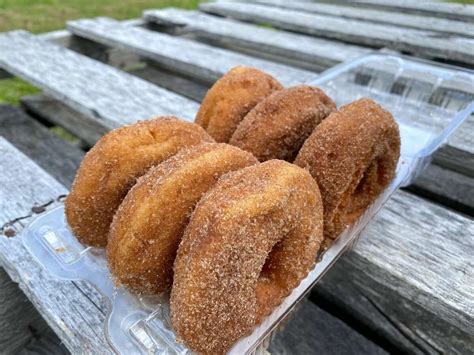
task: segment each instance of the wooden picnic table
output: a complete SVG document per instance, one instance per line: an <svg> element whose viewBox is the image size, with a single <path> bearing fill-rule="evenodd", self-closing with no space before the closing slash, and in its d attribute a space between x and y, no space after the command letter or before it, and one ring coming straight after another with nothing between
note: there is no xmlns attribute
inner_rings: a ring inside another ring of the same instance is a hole
<svg viewBox="0 0 474 355"><path fill-rule="evenodd" d="M221 2L201 4L199 11L168 9L145 11L141 19L118 21L107 18L84 19L68 22L66 30L38 35L17 31L0 34L0 77L15 75L30 82L42 90L40 94L22 98L21 107L0 106L0 230L0 353L113 353L104 335L106 304L98 292L87 283L55 280L33 260L22 244L21 232L34 217L62 203L85 151L107 131L125 124L163 114L172 114L192 121L206 91L218 77L234 66L241 64L262 68L288 86L314 79L322 70L378 48L460 65L473 69L474 63L474 7L440 3L430 4L414 1L356 1L336 4L271 0L258 0L251 3ZM397 192L370 224L359 244L336 263L298 308L268 349L275 354L408 353L472 353L474 333L474 119L472 115L435 155L432 164L409 188ZM61 126L80 139L78 145L66 142L50 131L50 125Z"/></svg>

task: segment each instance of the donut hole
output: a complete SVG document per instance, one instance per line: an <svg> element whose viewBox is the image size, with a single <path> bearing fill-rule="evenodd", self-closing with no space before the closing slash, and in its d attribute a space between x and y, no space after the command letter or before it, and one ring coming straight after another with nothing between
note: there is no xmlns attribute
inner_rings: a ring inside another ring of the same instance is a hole
<svg viewBox="0 0 474 355"><path fill-rule="evenodd" d="M351 224L363 213L373 200L375 196L379 194L382 188L385 184L385 170L383 158L380 157L371 162L371 163L363 173L349 200L349 202L346 211L346 224Z"/></svg>
<svg viewBox="0 0 474 355"><path fill-rule="evenodd" d="M272 311L272 309L280 304L281 300L284 296L284 286L283 288L279 285L279 281L285 282L283 280L279 280L280 269L278 266L278 254L280 254L283 244L281 240L273 246L264 263L259 274L256 286L257 312L257 318L258 322Z"/></svg>

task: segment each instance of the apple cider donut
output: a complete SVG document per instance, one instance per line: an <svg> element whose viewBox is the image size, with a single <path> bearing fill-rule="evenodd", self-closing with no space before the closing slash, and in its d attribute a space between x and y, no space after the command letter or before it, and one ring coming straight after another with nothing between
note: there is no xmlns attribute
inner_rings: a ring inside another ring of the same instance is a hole
<svg viewBox="0 0 474 355"><path fill-rule="evenodd" d="M263 72L257 69L243 66L237 66L218 79L207 93L201 105L196 117L195 122L202 126L217 142L228 142L237 126L246 114L260 101L275 91L283 89L282 85L270 75Z"/></svg>
<svg viewBox="0 0 474 355"><path fill-rule="evenodd" d="M371 99L365 98L341 107L339 111L333 113L320 124L306 141L295 160L295 164L308 169L311 174L316 180L320 189L324 206L324 238L334 239L350 224L355 221L386 187L394 177L400 153L400 135L398 125L390 113L384 109Z"/></svg>
<svg viewBox="0 0 474 355"><path fill-rule="evenodd" d="M201 145L185 149L169 159L149 170L129 192L118 209L111 225L107 251L110 270L115 279L133 292L143 294L155 294L166 290L171 286L173 274L173 264L183 231L189 220L190 214L202 195L215 184L219 176L259 162L249 153L227 144L206 143Z"/></svg>
<svg viewBox="0 0 474 355"><path fill-rule="evenodd" d="M229 143L252 153L261 161L272 159L282 159L292 162L306 139L318 124L332 112L336 110L336 105L321 89L305 85L300 85L275 92L260 102L246 115L233 134Z"/></svg>
<svg viewBox="0 0 474 355"><path fill-rule="evenodd" d="M145 173L150 167L159 163L173 155L183 148L191 146L204 142L213 142L212 138L199 126L193 123L182 121L173 117L161 117L118 128L104 135L86 155L79 168L70 192L65 203L65 211L68 223L72 231L82 243L98 247L104 247L107 243L107 238L110 224L114 214L127 192L135 183L137 178Z"/></svg>
<svg viewBox="0 0 474 355"><path fill-rule="evenodd" d="M308 172L292 164L278 160L273 160L224 175L213 188L205 194L194 210L181 242L174 265L174 279L171 295L171 315L173 329L189 348L197 353L224 354L238 338L246 335L296 287L312 268L322 239L323 217L322 202L317 184Z"/></svg>

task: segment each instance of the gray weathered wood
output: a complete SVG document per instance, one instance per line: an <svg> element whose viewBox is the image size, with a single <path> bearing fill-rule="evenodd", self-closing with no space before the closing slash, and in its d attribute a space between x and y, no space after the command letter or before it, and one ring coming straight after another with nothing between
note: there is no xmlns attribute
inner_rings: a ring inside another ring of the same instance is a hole
<svg viewBox="0 0 474 355"><path fill-rule="evenodd" d="M441 166L468 175L466 176L474 177L474 157L472 150L474 141L472 137L471 139L467 141L468 147L460 149L456 148L451 145L447 145L438 150L434 156L433 161ZM472 115L453 135L453 139L450 141L454 143L454 138L459 137L458 133L461 131L469 133L468 129L472 129L472 123L474 119ZM470 130L471 134L474 131ZM471 149L468 149L470 145Z"/></svg>
<svg viewBox="0 0 474 355"><path fill-rule="evenodd" d="M42 93L40 94L26 96L21 98L21 104L27 111L47 121L64 128L76 136L80 138L90 146L94 145L99 138L110 130L102 125L102 121L92 116L85 115L73 109L62 102Z"/></svg>
<svg viewBox="0 0 474 355"><path fill-rule="evenodd" d="M263 22L283 29L355 43L375 47L388 47L392 49L410 52L420 56L448 59L470 64L474 63L474 39L449 36L442 36L438 33L371 23L355 20L315 14L307 14L297 11L254 4L227 2L204 3L199 6L201 10L216 14L259 23Z"/></svg>
<svg viewBox="0 0 474 355"><path fill-rule="evenodd" d="M321 354L328 355L351 354L387 354L387 352L366 339L343 322L317 307L311 302L303 301L290 315L286 324L284 324L281 330L275 337L268 350L273 355L302 354ZM313 325L308 328L308 324Z"/></svg>
<svg viewBox="0 0 474 355"><path fill-rule="evenodd" d="M349 253L339 260L312 291L311 298L316 304L326 309L337 316L341 316L344 321L381 345L392 353L429 354L469 354L472 347L472 331L463 331L419 306L414 302L396 293L385 284L374 281L366 272L365 260L357 257L356 253Z"/></svg>
<svg viewBox="0 0 474 355"><path fill-rule="evenodd" d="M99 18L95 19L86 19L68 22L67 27L74 34L100 43L105 45L133 51L158 63L166 69L174 71L211 84L229 70L238 65L244 65L259 68L278 78L285 85L292 85L310 80L316 76L312 72L283 65L207 45L183 38L176 37L166 34L154 32L141 28L126 26L117 21L106 18Z"/></svg>
<svg viewBox="0 0 474 355"><path fill-rule="evenodd" d="M96 290L82 282L61 282L55 281L37 265L22 245L20 232L34 216L30 206L43 204L58 200L57 196L67 192L62 186L2 138L0 138L0 166L3 172L5 167L11 167L7 173L0 175L0 224L4 226L1 234L14 231L17 235L9 238L0 234L0 260L8 272L25 292L72 353L109 353L111 349L104 341L103 326L105 306ZM301 313L318 315L318 322L305 322L295 330L291 320L287 330L279 337L279 341L273 348L278 354L290 349L295 338L300 340L299 347L307 348L317 344L322 348L330 346L329 340L322 337L318 340L304 338L300 336L325 332L325 327L330 326L333 332L350 339L350 343L340 343L333 348L349 350L352 348L363 349L369 353L379 354L383 352L380 348L337 320L332 316L318 309L310 302L306 301L301 304ZM48 349L56 349L57 343L45 344ZM9 224L13 215L24 217ZM32 344L32 349L43 349L42 344ZM298 311L294 321L299 319ZM28 354L27 348L23 353ZM52 203L47 209L56 203Z"/></svg>
<svg viewBox="0 0 474 355"><path fill-rule="evenodd" d="M83 158L84 152L60 138L36 121L27 115L19 108L7 105L0 105L0 135L5 138L17 148L32 159L62 184L69 187L74 178L76 170Z"/></svg>
<svg viewBox="0 0 474 355"><path fill-rule="evenodd" d="M143 80L49 42L43 41L24 31L16 31L0 34L0 66L16 75L25 79L88 116L95 116L105 127L112 128L141 119L146 119L159 115L176 115L189 120L193 119L197 108L197 104L181 96L151 84Z"/></svg>
<svg viewBox="0 0 474 355"><path fill-rule="evenodd" d="M413 185L412 190L417 193L462 212L474 216L474 178L439 166L435 164L431 164L416 180Z"/></svg>
<svg viewBox="0 0 474 355"><path fill-rule="evenodd" d="M369 226L359 244L354 251L361 262L359 266L364 269L366 275L435 314L449 323L465 331L472 331L474 322L474 261L472 257L474 251L474 224L471 219L402 191L395 194Z"/></svg>
<svg viewBox="0 0 474 355"><path fill-rule="evenodd" d="M25 296L11 280L4 270L0 266L0 348L2 354L12 354L16 353L27 344L31 341L34 335L30 326L33 323L41 317L33 306Z"/></svg>
<svg viewBox="0 0 474 355"><path fill-rule="evenodd" d="M0 165L2 172L0 176L0 221L1 231L0 238L0 262L10 276L19 286L72 353L94 353L98 351L105 354L111 353L111 349L105 339L103 329L104 313L90 299L79 283L54 281L32 258L25 249L19 236L9 237L5 235L18 234L31 219L34 214L31 208L36 205L48 204L52 206L58 197L67 193L66 189L54 179L2 138L0 138Z"/></svg>
<svg viewBox="0 0 474 355"><path fill-rule="evenodd" d="M209 86L189 79L185 77L176 76L176 74L161 69L154 66L152 62L147 67L138 69L131 71L134 75L145 79L162 87L169 89L195 101L200 103L206 95Z"/></svg>
<svg viewBox="0 0 474 355"><path fill-rule="evenodd" d="M206 38L217 44L234 48L246 48L254 51L258 55L265 55L265 53L313 64L320 68L324 68L352 58L368 53L368 50L357 46L343 44L327 40L298 35L282 31L278 31L230 20L223 19L197 12L170 8L161 10L149 10L144 12L144 18L148 21L164 25L172 25L185 26L184 30Z"/></svg>
<svg viewBox="0 0 474 355"><path fill-rule="evenodd" d="M40 334L29 342L26 346L16 353L16 355L66 355L70 354L70 353L57 336L51 329L47 329L47 330Z"/></svg>
<svg viewBox="0 0 474 355"><path fill-rule="evenodd" d="M474 6L470 5L439 2L434 2L411 0L400 0L395 2L390 0L350 0L355 6L360 5L364 5L377 8L381 8L397 12L412 13L418 14L465 21L474 22Z"/></svg>
<svg viewBox="0 0 474 355"><path fill-rule="evenodd" d="M370 9L349 6L320 3L277 0L254 0L254 2L307 12L324 14L333 16L358 19L377 23L388 24L418 29L458 35L469 37L474 37L474 24L441 18L399 13Z"/></svg>

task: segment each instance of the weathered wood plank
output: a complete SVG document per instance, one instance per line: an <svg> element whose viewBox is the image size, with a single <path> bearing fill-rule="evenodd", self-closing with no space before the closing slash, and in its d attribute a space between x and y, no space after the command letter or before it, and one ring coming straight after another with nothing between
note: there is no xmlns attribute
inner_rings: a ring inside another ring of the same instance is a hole
<svg viewBox="0 0 474 355"><path fill-rule="evenodd" d="M426 197L437 202L469 215L474 216L474 178L439 166L435 164L431 164L416 180L410 190L418 194Z"/></svg>
<svg viewBox="0 0 474 355"><path fill-rule="evenodd" d="M390 0L349 0L356 6L364 5L372 7L385 9L398 12L411 13L438 17L464 21L474 22L474 6L465 4L448 3L440 2L434 2L411 0L401 0L394 2Z"/></svg>
<svg viewBox="0 0 474 355"><path fill-rule="evenodd" d="M109 353L111 349L104 341L103 326L105 307L95 289L80 282L59 282L52 279L36 263L22 245L20 232L34 215L30 206L57 201L57 196L66 193L66 189L2 138L0 138L0 168L10 167L9 171L0 175L0 225L8 224L0 236L0 259L8 272L25 292L72 353ZM384 351L330 315L317 309L311 302L306 301L301 304L301 311L296 313L294 320L298 321L300 313L318 314L319 318L318 322L305 322L295 330L291 320L288 329L279 337L279 341L273 348L278 354L292 347L291 342L298 338L301 343L300 347L307 348L317 344L322 348L330 346L329 339L322 337L318 340L303 337L300 335L316 334L325 332L325 327L330 326L335 336L338 334L352 340L348 344L341 343L335 348L349 350L355 348L364 349L369 353L379 354ZM4 235L7 229L11 234L13 230L17 235L9 238ZM10 224L13 215L25 217Z"/></svg>
<svg viewBox="0 0 474 355"><path fill-rule="evenodd" d="M62 102L42 93L40 94L26 96L21 98L21 104L26 111L47 121L64 128L76 136L80 138L90 146L94 145L97 140L104 134L109 131L100 120L91 116L87 116L73 109Z"/></svg>
<svg viewBox="0 0 474 355"><path fill-rule="evenodd" d="M281 57L312 64L314 68L326 68L340 62L360 56L369 52L366 48L359 47L322 39L314 38L256 26L235 21L223 19L197 12L170 8L161 10L149 10L144 12L145 21L166 25L184 26L183 30L207 39L222 46L228 46L232 48L241 48L253 50L256 55L263 55L267 53L275 57Z"/></svg>
<svg viewBox="0 0 474 355"><path fill-rule="evenodd" d="M467 175L467 176L474 177L474 154L472 149L474 146L474 137L471 136L474 128L473 124L474 120L474 116L470 116L464 124L455 132L450 140L450 144L444 146L435 153L433 162L439 165L447 168ZM456 148L451 144L455 144L463 148ZM466 135L466 138L461 136Z"/></svg>
<svg viewBox="0 0 474 355"><path fill-rule="evenodd" d="M42 333L38 335L33 339L22 349L15 354L17 355L66 355L70 354L70 353L57 336L51 329L48 329Z"/></svg>
<svg viewBox="0 0 474 355"><path fill-rule="evenodd" d="M328 355L351 354L387 354L387 352L365 338L343 322L316 306L310 302L304 301L290 314L288 322L283 326L281 331L276 335L268 350L272 354L276 355L291 354L321 354ZM311 327L307 326L311 323Z"/></svg>
<svg viewBox="0 0 474 355"><path fill-rule="evenodd" d="M42 318L25 296L11 280L4 270L0 266L0 348L2 354L12 354L16 353L27 344L31 341L34 335L33 331L37 329L31 329L31 324Z"/></svg>
<svg viewBox="0 0 474 355"><path fill-rule="evenodd" d="M311 298L317 305L337 316L341 316L344 321L381 345L391 353L428 354L469 354L472 347L472 331L463 331L415 303L393 291L386 283L382 284L373 280L366 272L365 260L357 257L356 253L349 253L339 260L312 291Z"/></svg>
<svg viewBox="0 0 474 355"><path fill-rule="evenodd" d="M52 328L59 336L72 353L92 353L98 349L103 353L112 353L103 333L103 327L104 315L83 291L79 288L81 283L53 281L46 271L41 268L32 258L25 249L19 236L9 238L5 235L18 234L35 213L31 210L33 206L47 205L52 206L59 196L66 194L68 190L2 138L0 138L0 165L2 172L0 176L0 224L1 228L0 241L0 261L11 278L17 283Z"/></svg>
<svg viewBox="0 0 474 355"><path fill-rule="evenodd" d="M200 5L200 9L207 12L253 22L266 23L283 29L355 43L375 47L386 47L397 50L406 51L421 56L447 59L470 64L474 63L474 39L449 36L442 36L438 33L371 23L355 20L338 18L331 16L304 13L287 9L283 9L254 4L227 2L205 3Z"/></svg>
<svg viewBox="0 0 474 355"><path fill-rule="evenodd" d="M385 285L399 294L404 296L453 325L465 331L471 331L474 320L474 261L472 257L474 250L474 224L470 219L403 191L396 193L368 227L364 237L354 251L358 257L367 276Z"/></svg>
<svg viewBox="0 0 474 355"><path fill-rule="evenodd" d="M317 13L346 18L358 19L376 23L387 24L437 32L445 34L451 34L469 37L474 37L474 24L441 18L399 13L371 9L348 6L340 4L335 5L323 3L305 2L297 2L299 1L290 2L282 0L254 0L253 2L313 13Z"/></svg>
<svg viewBox="0 0 474 355"><path fill-rule="evenodd" d="M315 77L314 73L242 54L196 42L188 39L176 37L166 34L151 31L141 28L126 26L117 21L106 18L98 18L96 19L85 19L68 22L67 27L74 34L105 45L132 51L142 56L153 60L158 63L164 68L190 77L211 84L229 70L238 65L244 65L259 68L275 76L285 85L292 85L310 80Z"/></svg>
<svg viewBox="0 0 474 355"><path fill-rule="evenodd" d="M39 123L30 117L17 107L6 105L0 105L0 134L21 151L32 159L62 184L69 187L74 178L76 170L79 165L84 153L78 148L61 139Z"/></svg>
<svg viewBox="0 0 474 355"><path fill-rule="evenodd" d="M197 109L197 104L179 95L158 87L138 78L49 42L43 41L24 31L16 31L0 34L0 66L18 76L31 82L45 91L86 115L96 117L105 127L112 128L141 119L147 119L154 116L170 114L179 116L185 119L192 120Z"/></svg>
<svg viewBox="0 0 474 355"><path fill-rule="evenodd" d="M180 94L199 103L202 101L206 94L209 86L189 79L184 77L176 76L176 74L161 69L154 66L152 62L147 67L130 71L135 75L163 87Z"/></svg>

